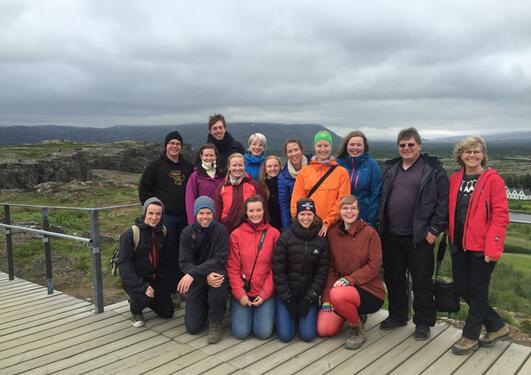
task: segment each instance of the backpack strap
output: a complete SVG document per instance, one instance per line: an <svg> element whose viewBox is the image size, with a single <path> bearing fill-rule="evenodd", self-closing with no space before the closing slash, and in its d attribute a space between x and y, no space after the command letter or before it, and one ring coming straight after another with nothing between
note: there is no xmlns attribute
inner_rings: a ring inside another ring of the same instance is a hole
<svg viewBox="0 0 531 375"><path fill-rule="evenodd" d="M140 229L137 225L133 225L131 228L133 232L133 241L134 245L133 252L136 251L137 248L139 243L140 235Z"/></svg>
<svg viewBox="0 0 531 375"><path fill-rule="evenodd" d="M319 187L326 179L335 169L338 166L336 165L332 165L328 170L317 182L308 193L306 198L310 198L311 196Z"/></svg>

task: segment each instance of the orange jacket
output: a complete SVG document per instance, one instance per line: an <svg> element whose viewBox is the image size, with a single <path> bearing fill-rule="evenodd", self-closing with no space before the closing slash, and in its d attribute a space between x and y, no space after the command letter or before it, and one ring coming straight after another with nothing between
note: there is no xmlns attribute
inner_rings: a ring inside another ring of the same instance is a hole
<svg viewBox="0 0 531 375"><path fill-rule="evenodd" d="M338 220L339 216L339 200L343 197L350 194L351 186L348 172L343 167L337 167L310 197L315 202L316 212L326 226L330 226ZM310 164L302 169L297 176L293 190L291 201L291 214L293 218L296 214L296 205L298 200L307 196L307 194L332 165L338 165L336 161L332 160L329 165L322 164L312 160Z"/></svg>

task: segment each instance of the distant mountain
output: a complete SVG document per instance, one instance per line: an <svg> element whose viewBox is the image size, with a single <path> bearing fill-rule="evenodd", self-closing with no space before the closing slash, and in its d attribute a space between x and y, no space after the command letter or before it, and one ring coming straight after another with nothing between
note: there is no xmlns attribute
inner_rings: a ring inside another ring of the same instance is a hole
<svg viewBox="0 0 531 375"><path fill-rule="evenodd" d="M487 143L527 143L531 142L531 131L516 131L518 132L504 133L499 133L482 135ZM463 136L453 136L451 137L438 138L433 140L427 140L427 142L448 143L455 143L463 139ZM481 135L480 130L478 133ZM471 133L473 136L475 133Z"/></svg>
<svg viewBox="0 0 531 375"><path fill-rule="evenodd" d="M207 124L183 124L172 126L116 126L105 128L47 125L33 126L18 126L0 127L0 145L11 145L40 142L46 140L61 139L82 142L107 143L126 140L157 142L162 143L166 134L171 131L178 130L183 137L185 143L190 144L196 149L206 142L208 131ZM320 130L329 130L322 126L315 124L295 124L291 125L271 123L230 123L227 130L246 147L249 136L257 132L263 133L268 138L268 149L275 150L281 150L284 142L290 138L299 138L305 146L312 145L314 134ZM332 132L336 149L341 141L341 137Z"/></svg>

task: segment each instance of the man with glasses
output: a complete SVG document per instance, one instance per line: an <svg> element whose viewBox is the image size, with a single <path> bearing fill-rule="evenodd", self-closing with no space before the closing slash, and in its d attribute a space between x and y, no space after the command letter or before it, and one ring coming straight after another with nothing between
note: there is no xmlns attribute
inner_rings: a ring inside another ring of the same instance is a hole
<svg viewBox="0 0 531 375"><path fill-rule="evenodd" d="M399 157L387 162L387 166L382 178L382 192L378 218L378 226L382 239L384 278L388 292L389 308L389 315L380 325L381 330L390 330L407 324L408 316L408 306L406 270L410 272L413 282L414 299L413 303L415 331L414 336L416 340L427 340L430 335L430 327L435 324L436 312L434 300L432 279L434 264L434 245L438 235L447 228L448 177L439 160L426 154L421 154L421 138L416 128L408 128L400 131L397 138Z"/></svg>

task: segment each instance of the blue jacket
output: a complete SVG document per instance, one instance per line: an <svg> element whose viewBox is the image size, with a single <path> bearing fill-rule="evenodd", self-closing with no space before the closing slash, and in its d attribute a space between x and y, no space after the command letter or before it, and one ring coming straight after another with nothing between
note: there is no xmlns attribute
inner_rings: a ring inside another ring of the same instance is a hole
<svg viewBox="0 0 531 375"><path fill-rule="evenodd" d="M244 155L245 166L245 170L254 180L259 181L259 177L260 169L265 159L265 158L264 154L258 156L254 156L248 151L246 151Z"/></svg>
<svg viewBox="0 0 531 375"><path fill-rule="evenodd" d="M380 168L375 160L370 157L366 152L358 157L353 157L347 156L337 159L338 164L347 169L349 173L351 184L351 193L357 197L360 211L360 217L374 227L378 214L382 183Z"/></svg>
<svg viewBox="0 0 531 375"><path fill-rule="evenodd" d="M282 230L289 227L291 223L291 217L290 210L291 198L295 182L295 178L292 177L288 171L288 167L287 162L286 164L279 174L278 179L278 198L280 209Z"/></svg>

